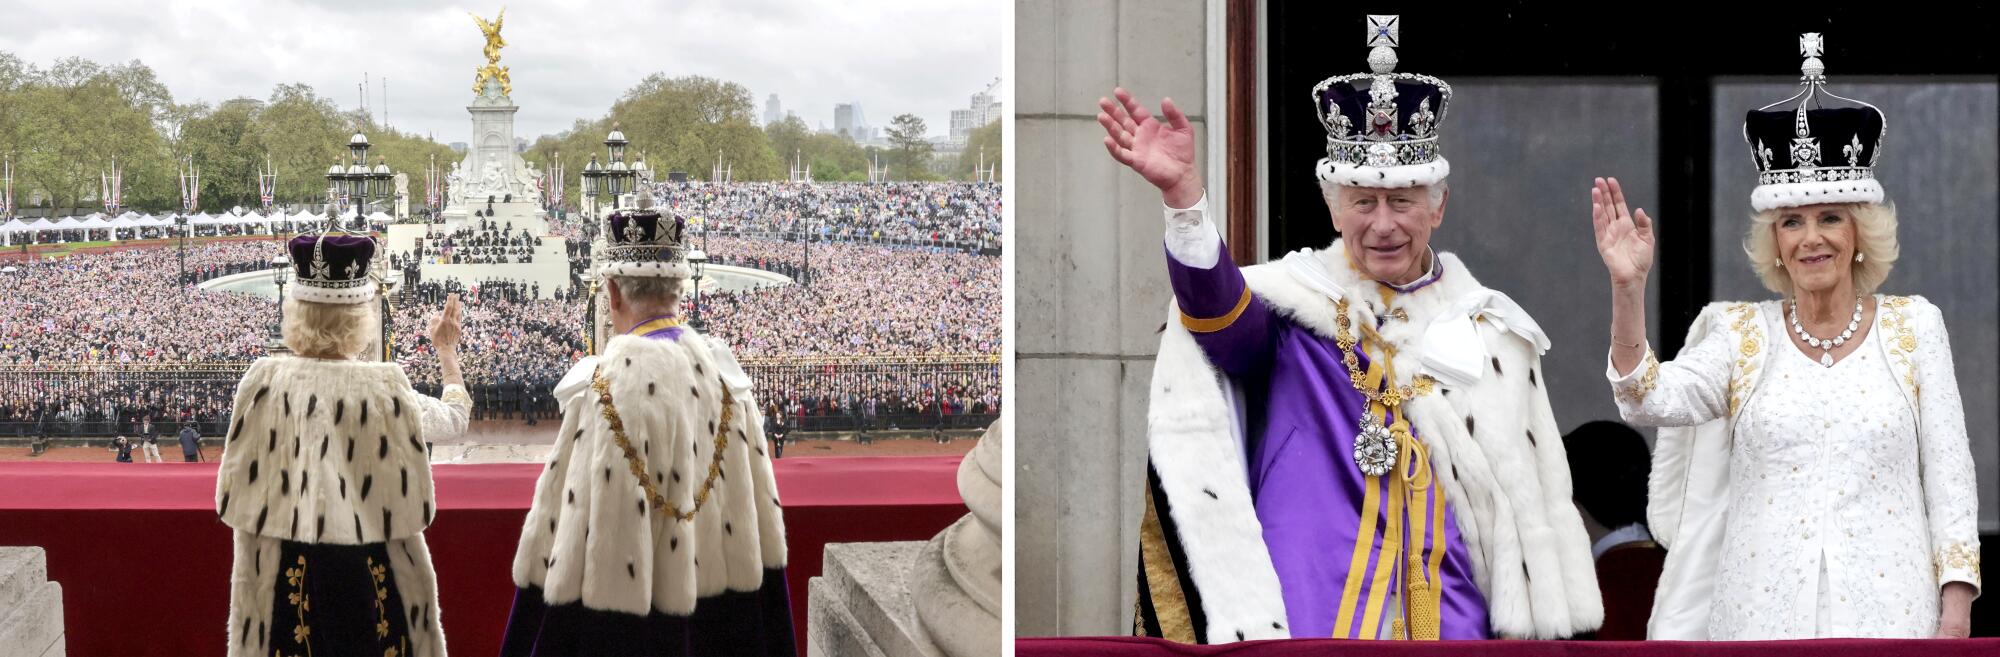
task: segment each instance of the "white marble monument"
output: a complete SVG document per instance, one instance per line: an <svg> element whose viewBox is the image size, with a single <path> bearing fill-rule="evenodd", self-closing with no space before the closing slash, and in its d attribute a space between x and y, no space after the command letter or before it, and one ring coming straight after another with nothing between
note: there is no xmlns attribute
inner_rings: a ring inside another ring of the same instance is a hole
<svg viewBox="0 0 2000 657"><path fill-rule="evenodd" d="M535 234L546 234L546 214L541 204L542 174L529 165L515 150L514 115L520 109L511 99L511 81L506 67L498 66L499 49L506 44L499 34L505 13L492 23L476 18L486 39L486 65L478 69L474 87L476 95L467 109L472 121L472 133L467 157L453 164L447 176L447 196L442 218L454 227L479 213L526 228Z"/></svg>

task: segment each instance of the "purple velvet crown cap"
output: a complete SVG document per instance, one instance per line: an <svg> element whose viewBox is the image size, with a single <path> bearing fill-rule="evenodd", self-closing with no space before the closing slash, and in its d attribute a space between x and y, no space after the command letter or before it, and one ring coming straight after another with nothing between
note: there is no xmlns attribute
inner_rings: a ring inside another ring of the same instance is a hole
<svg viewBox="0 0 2000 657"><path fill-rule="evenodd" d="M678 245L685 230L685 221L677 216L670 221L659 212L652 210L621 210L610 215L606 220L606 234L609 246Z"/></svg>
<svg viewBox="0 0 2000 657"><path fill-rule="evenodd" d="M300 235L289 241L288 246L293 263L296 282L309 285L318 282L345 281L366 278L369 273L369 266L375 253L376 245L370 237L355 235L328 235L322 239L319 235ZM315 256L316 245L319 253Z"/></svg>

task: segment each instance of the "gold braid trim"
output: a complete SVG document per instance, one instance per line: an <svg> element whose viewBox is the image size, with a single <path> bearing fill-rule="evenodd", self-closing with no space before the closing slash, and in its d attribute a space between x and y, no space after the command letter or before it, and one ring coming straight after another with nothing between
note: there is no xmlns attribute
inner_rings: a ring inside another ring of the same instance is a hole
<svg viewBox="0 0 2000 657"><path fill-rule="evenodd" d="M608 381L602 377L602 366L593 373L592 389L598 393L602 416L610 425L614 439L626 458L632 474L641 484L653 510L664 510L680 522L690 522L706 502L721 471L721 460L727 445L727 431L734 414L734 399L726 382L721 382L722 394L722 413L714 435L713 456L706 476L695 494L693 507L684 511L667 501L657 488L654 481L646 475L645 462L631 446L620 416L614 404Z"/></svg>
<svg viewBox="0 0 2000 657"><path fill-rule="evenodd" d="M1184 312L1181 313L1181 322L1188 331L1195 333L1212 333L1228 328L1245 312L1252 298L1250 289L1246 286L1238 301L1228 313L1216 318L1196 318Z"/></svg>
<svg viewBox="0 0 2000 657"><path fill-rule="evenodd" d="M1167 540L1154 504L1152 490L1143 491L1145 504L1140 531L1141 558L1143 562L1144 596L1151 604L1163 639L1191 645L1197 642L1186 593L1181 586L1180 575L1173 562ZM1134 636L1145 636L1143 621L1143 608L1136 604Z"/></svg>

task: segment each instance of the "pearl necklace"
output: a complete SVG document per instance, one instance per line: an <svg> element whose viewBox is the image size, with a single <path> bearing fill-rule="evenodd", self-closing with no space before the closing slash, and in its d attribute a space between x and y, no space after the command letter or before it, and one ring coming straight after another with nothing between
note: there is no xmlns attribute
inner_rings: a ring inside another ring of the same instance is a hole
<svg viewBox="0 0 2000 657"><path fill-rule="evenodd" d="M1856 306L1850 322L1842 333L1831 339L1822 339L1806 333L1799 320L1797 300L1792 303L1791 314L1791 326L1795 333L1812 347L1821 348L1823 352L1819 362L1826 367L1832 367L1835 363L1830 353L1831 349L1840 346L1853 337L1854 332L1858 330L1863 313L1865 299L1858 296Z"/></svg>

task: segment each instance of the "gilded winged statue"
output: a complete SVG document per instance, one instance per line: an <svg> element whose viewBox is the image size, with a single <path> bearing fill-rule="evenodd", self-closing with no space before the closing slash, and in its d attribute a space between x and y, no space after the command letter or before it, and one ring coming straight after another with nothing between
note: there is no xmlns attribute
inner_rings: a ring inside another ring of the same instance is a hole
<svg viewBox="0 0 2000 657"><path fill-rule="evenodd" d="M507 44L501 35L505 11L504 6L495 20L489 22L473 13L472 15L486 40L483 53L487 61L486 65L478 69L473 90L479 94L488 79L500 81L504 94L511 94L511 82L508 75L508 69L498 65L500 49Z"/></svg>
<svg viewBox="0 0 2000 657"><path fill-rule="evenodd" d="M507 45L500 33L504 23L504 6L496 18L491 23L475 14L469 14L474 18L483 34L485 41L485 46L483 52L489 64L498 64L500 49Z"/></svg>

